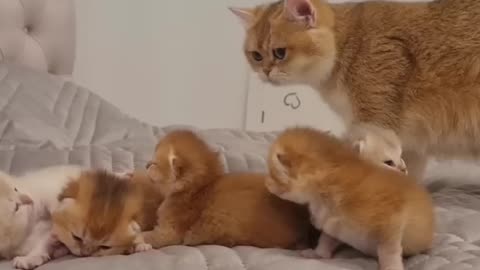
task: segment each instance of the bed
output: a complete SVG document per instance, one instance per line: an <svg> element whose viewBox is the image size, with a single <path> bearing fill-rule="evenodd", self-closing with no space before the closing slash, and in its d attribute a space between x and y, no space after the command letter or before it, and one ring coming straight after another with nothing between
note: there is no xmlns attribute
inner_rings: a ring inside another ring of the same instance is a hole
<svg viewBox="0 0 480 270"><path fill-rule="evenodd" d="M220 152L226 169L232 172L248 171L265 172L265 157L269 144L275 137L277 132L261 133L225 129L207 130L181 126L160 127L152 126L130 117L111 104L71 80L75 50L74 11L73 2L65 0L37 0L23 1L9 0L0 2L0 169L15 174L51 165L74 164L120 171L142 168L150 158L156 142L168 131L179 128L188 128L194 130ZM287 269L308 270L313 269L336 270L340 269L359 270L377 269L377 262L349 248L342 248L332 260L303 259L296 251L247 247L226 248L219 246L204 246L196 247L172 246L158 250L127 256L116 256L97 258L76 258L68 256L39 267L46 270L63 269L160 269L193 270L205 269L242 270L246 269L279 270ZM406 269L451 270L480 269L480 180L475 182L480 174L477 166L461 162L443 162L431 164L425 183L432 193L436 204L437 228L434 247L430 252L405 259ZM2 261L0 265L0 270L13 269L9 261Z"/></svg>

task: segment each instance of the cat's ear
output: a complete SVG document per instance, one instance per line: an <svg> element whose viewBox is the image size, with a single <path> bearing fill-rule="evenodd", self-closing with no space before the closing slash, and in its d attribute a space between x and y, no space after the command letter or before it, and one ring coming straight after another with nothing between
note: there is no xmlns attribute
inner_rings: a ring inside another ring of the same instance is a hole
<svg viewBox="0 0 480 270"><path fill-rule="evenodd" d="M317 18L316 17L316 10L314 6L310 0L284 0L284 11L288 19L298 22L304 23L308 28L315 27Z"/></svg>
<svg viewBox="0 0 480 270"><path fill-rule="evenodd" d="M174 148L170 148L169 155L168 153L168 158L169 166L171 170L172 178L177 179L182 177L183 173L183 166L181 158L178 156Z"/></svg>
<svg viewBox="0 0 480 270"><path fill-rule="evenodd" d="M242 25L246 28L250 27L252 25L254 18L254 14L253 9L243 8L239 8L229 7L229 10L239 18L242 23Z"/></svg>

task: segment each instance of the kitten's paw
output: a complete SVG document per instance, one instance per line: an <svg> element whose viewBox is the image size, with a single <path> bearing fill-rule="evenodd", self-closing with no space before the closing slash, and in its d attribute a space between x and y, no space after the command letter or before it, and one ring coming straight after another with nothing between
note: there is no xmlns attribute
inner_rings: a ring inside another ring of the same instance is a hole
<svg viewBox="0 0 480 270"><path fill-rule="evenodd" d="M311 259L315 258L320 259L320 258L325 259L331 259L332 257L332 252L328 250L318 249L318 248L316 249L309 249L301 251L300 253L303 257L307 258L311 258Z"/></svg>
<svg viewBox="0 0 480 270"><path fill-rule="evenodd" d="M52 258L55 259L68 255L70 253L68 249L64 246L58 246L60 247L55 247L52 252Z"/></svg>
<svg viewBox="0 0 480 270"><path fill-rule="evenodd" d="M317 257L325 259L331 259L333 256L332 250L331 250L327 248L318 248L314 250L314 251L317 256Z"/></svg>
<svg viewBox="0 0 480 270"><path fill-rule="evenodd" d="M145 243L142 243L135 245L135 253L144 252L151 250L152 250L152 245Z"/></svg>
<svg viewBox="0 0 480 270"><path fill-rule="evenodd" d="M316 254L315 250L311 249L308 249L301 251L300 254L302 257L306 258L315 259L313 258L318 258L320 257Z"/></svg>
<svg viewBox="0 0 480 270"><path fill-rule="evenodd" d="M145 243L141 243L133 246L127 251L127 254L131 254L145 252L153 249L152 246L152 245Z"/></svg>
<svg viewBox="0 0 480 270"><path fill-rule="evenodd" d="M131 180L129 179L133 178L134 172L132 171L125 171L123 172L115 173L116 176L124 180Z"/></svg>
<svg viewBox="0 0 480 270"><path fill-rule="evenodd" d="M44 264L50 260L50 258L48 254L44 254L46 255L26 256L19 256L14 258L13 261L13 265L15 268L28 270L33 269L39 266Z"/></svg>
<svg viewBox="0 0 480 270"><path fill-rule="evenodd" d="M390 267L386 266L388 267L381 267L378 269L383 270L404 270L404 267L402 266L394 266Z"/></svg>

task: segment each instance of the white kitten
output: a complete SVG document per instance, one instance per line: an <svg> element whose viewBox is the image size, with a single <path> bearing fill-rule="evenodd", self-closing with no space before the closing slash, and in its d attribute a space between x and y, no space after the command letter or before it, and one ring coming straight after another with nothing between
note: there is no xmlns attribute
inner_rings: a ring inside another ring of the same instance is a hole
<svg viewBox="0 0 480 270"><path fill-rule="evenodd" d="M0 234L2 238L0 246L0 255L7 259L13 259L13 264L16 268L31 269L43 264L53 258L61 256L69 252L63 246L58 243L51 233L51 226L50 213L59 205L58 196L69 182L78 178L82 171L82 167L72 166L59 166L44 169L26 174L20 177L15 177L0 172L0 216Z"/></svg>
<svg viewBox="0 0 480 270"><path fill-rule="evenodd" d="M381 164L389 168L398 170L407 174L406 164L402 158L402 146L398 137L394 131L369 124L362 123L352 125L350 129L345 133L344 138L352 144L363 158L371 161L376 164Z"/></svg>

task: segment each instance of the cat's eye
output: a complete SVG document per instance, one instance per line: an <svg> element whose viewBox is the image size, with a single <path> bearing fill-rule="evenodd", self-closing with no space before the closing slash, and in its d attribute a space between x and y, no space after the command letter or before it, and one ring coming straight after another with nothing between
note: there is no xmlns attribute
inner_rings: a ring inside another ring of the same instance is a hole
<svg viewBox="0 0 480 270"><path fill-rule="evenodd" d="M263 56L258 52L256 51L252 51L254 52L251 52L252 57L254 60L259 62L263 60Z"/></svg>
<svg viewBox="0 0 480 270"><path fill-rule="evenodd" d="M395 163L391 160L388 160L384 161L384 164L388 166L393 167L395 166Z"/></svg>
<svg viewBox="0 0 480 270"><path fill-rule="evenodd" d="M100 245L102 246L99 246L99 249L103 250L107 250L113 248L110 246L104 245Z"/></svg>
<svg viewBox="0 0 480 270"><path fill-rule="evenodd" d="M83 242L82 238L79 237L72 233L72 238L76 241L81 243L82 242Z"/></svg>
<svg viewBox="0 0 480 270"><path fill-rule="evenodd" d="M273 54L276 59L280 60L284 60L286 56L286 48L277 48L273 50Z"/></svg>

